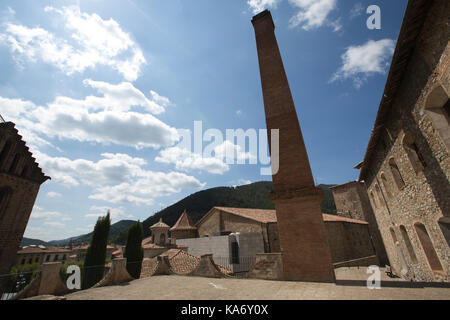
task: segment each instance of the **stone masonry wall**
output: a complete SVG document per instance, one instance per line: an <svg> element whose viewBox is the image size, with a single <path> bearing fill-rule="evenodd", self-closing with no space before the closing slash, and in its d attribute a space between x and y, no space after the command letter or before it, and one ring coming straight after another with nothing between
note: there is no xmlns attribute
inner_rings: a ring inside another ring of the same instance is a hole
<svg viewBox="0 0 450 320"><path fill-rule="evenodd" d="M450 3L446 1L436 0L431 7L393 104L370 166L368 176L365 182L391 265L397 273L404 268L404 278L420 281L438 281L450 277L450 251L449 246L439 226L438 221L450 215L450 164L449 151L444 141L435 128L426 108L429 95L439 85L450 94L450 48L449 44L450 32L448 21L450 14ZM433 272L416 228L417 222L424 225L442 267L441 271ZM426 166L417 170L417 162L412 161L402 141L407 133L411 136ZM394 159L405 185L396 183L389 162ZM400 230L401 225L405 228L407 236ZM413 252L408 247L411 242Z"/></svg>

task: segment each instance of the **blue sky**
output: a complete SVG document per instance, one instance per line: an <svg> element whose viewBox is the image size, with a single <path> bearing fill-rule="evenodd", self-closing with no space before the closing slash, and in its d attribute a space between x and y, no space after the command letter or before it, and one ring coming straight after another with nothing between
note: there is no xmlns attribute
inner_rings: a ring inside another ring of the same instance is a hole
<svg viewBox="0 0 450 320"><path fill-rule="evenodd" d="M202 121L203 130L218 129L225 135L225 129L266 129L255 41L251 17L264 8L270 8L276 27L276 34L302 129L316 183L338 184L357 179L358 171L351 168L363 158L381 97L407 1L294 0L174 1L115 0L75 1L3 1L0 11L0 114L8 121L13 121L43 169L53 179L42 186L24 236L46 240L59 239L91 231L98 216L111 209L113 222L123 219L143 219L190 194L206 188L239 185L271 178L260 174L260 164L229 165L221 158L219 149L233 148L237 158L249 159L248 151L226 141L215 150L215 155L203 158L177 145L183 132L194 131L194 121ZM368 5L378 5L381 10L381 30L369 30L366 26Z"/></svg>

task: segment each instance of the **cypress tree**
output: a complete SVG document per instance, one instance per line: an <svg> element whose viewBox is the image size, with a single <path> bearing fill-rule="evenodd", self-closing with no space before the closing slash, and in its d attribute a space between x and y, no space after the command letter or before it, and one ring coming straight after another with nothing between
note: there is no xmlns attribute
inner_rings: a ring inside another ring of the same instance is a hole
<svg viewBox="0 0 450 320"><path fill-rule="evenodd" d="M142 241L143 239L143 227L141 222L138 221L129 227L126 246L124 255L127 259L126 267L129 274L136 279L140 277L143 255Z"/></svg>
<svg viewBox="0 0 450 320"><path fill-rule="evenodd" d="M110 219L110 213L108 209L107 215L104 217L99 217L95 226L93 234L86 255L83 268L82 287L84 289L90 288L102 279L104 275L107 241L111 222Z"/></svg>

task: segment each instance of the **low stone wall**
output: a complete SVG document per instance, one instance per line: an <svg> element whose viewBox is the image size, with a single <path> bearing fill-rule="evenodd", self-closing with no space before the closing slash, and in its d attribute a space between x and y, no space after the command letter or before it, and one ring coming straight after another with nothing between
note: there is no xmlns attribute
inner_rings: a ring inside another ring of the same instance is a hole
<svg viewBox="0 0 450 320"><path fill-rule="evenodd" d="M40 273L35 279L13 298L13 300L23 299L35 296L42 295L63 295L69 291L67 287L62 280L60 274L61 262L54 262L50 263L46 263L42 264Z"/></svg>
<svg viewBox="0 0 450 320"><path fill-rule="evenodd" d="M255 264L252 269L248 274L248 278L252 278L268 280L283 280L283 276L282 253L262 253L256 255L256 260Z"/></svg>
<svg viewBox="0 0 450 320"><path fill-rule="evenodd" d="M209 277L216 278L221 278L225 276L225 274L221 272L218 266L214 263L212 254L208 254L200 256L200 261L197 267L188 275L192 276Z"/></svg>
<svg viewBox="0 0 450 320"><path fill-rule="evenodd" d="M357 259L351 260L335 263L333 264L334 268L347 267L369 266L374 265L378 265L379 263L377 256L373 255L375 256L370 256Z"/></svg>
<svg viewBox="0 0 450 320"><path fill-rule="evenodd" d="M151 276L162 275L169 275L174 273L171 270L170 263L168 257L169 256L158 256L157 259L157 267L156 265L155 270L151 275Z"/></svg>
<svg viewBox="0 0 450 320"><path fill-rule="evenodd" d="M126 263L127 259L125 258L113 259L111 268L104 278L99 282L92 287L99 287L113 285L128 282L135 279L128 273L126 267Z"/></svg>

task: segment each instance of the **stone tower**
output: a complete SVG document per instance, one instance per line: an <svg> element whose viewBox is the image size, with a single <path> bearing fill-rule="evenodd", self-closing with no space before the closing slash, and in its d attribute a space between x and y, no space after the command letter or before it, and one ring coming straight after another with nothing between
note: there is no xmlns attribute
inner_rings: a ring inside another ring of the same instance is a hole
<svg viewBox="0 0 450 320"><path fill-rule="evenodd" d="M270 12L266 10L253 17L252 22L255 32L267 127L269 136L269 146L273 165L275 156L272 152L270 133L272 129L279 129L279 171L273 174L273 192L270 199L275 203L282 256L284 280L291 280L327 282L335 282L335 277L320 206L323 195L320 189L315 187L306 149L303 139L292 96L274 32L275 27Z"/></svg>
<svg viewBox="0 0 450 320"><path fill-rule="evenodd" d="M155 223L154 225L150 226L150 229L152 233L152 237L153 243L159 245L164 246L169 243L168 234L170 227L162 221L162 218L160 218L159 222Z"/></svg>
<svg viewBox="0 0 450 320"><path fill-rule="evenodd" d="M190 219L185 209L184 211L173 227L170 230L171 234L171 238L176 239L181 239L196 238L198 233L196 228Z"/></svg>
<svg viewBox="0 0 450 320"><path fill-rule="evenodd" d="M35 159L30 152L28 148L12 122L3 122L0 116L0 276L9 273L10 269L16 262L16 256L41 184L51 178L44 174ZM3 289L4 281L5 277L0 277L0 296Z"/></svg>

